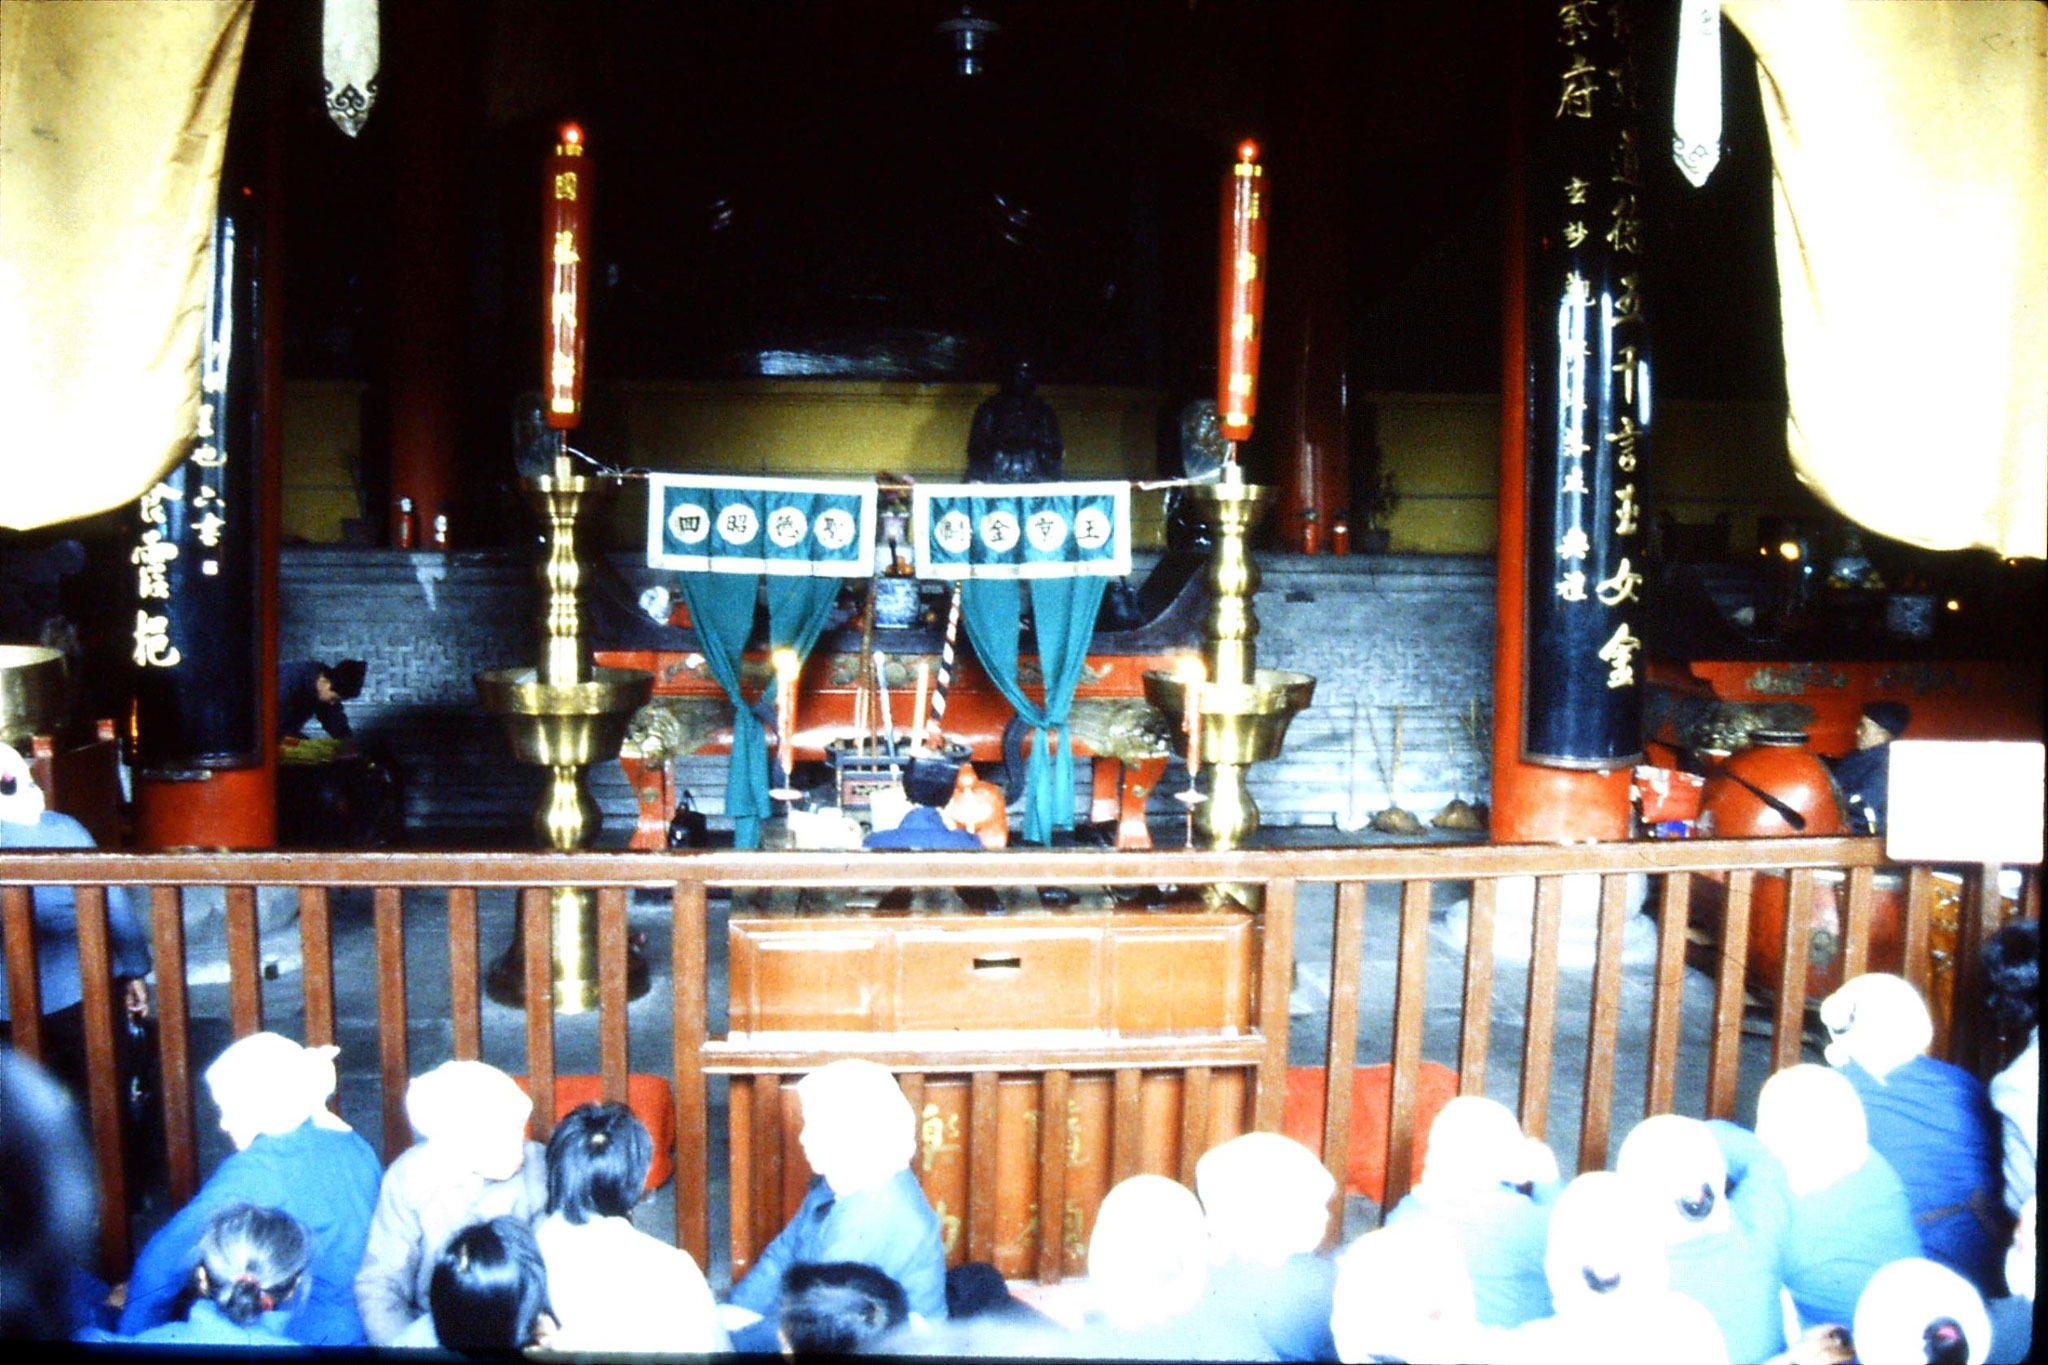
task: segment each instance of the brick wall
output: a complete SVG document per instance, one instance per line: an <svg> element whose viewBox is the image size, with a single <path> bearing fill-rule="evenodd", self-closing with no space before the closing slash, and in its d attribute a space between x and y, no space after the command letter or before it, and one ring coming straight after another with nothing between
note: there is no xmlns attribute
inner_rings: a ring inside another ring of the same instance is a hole
<svg viewBox="0 0 2048 1365"><path fill-rule="evenodd" d="M1396 705L1403 708L1399 803L1427 821L1451 796L1484 797L1491 693L1494 575L1490 559L1464 556L1355 556L1346 558L1263 555L1257 603L1260 665L1313 674L1318 680L1314 705L1295 720L1280 758L1253 768L1250 787L1268 825L1358 825L1389 802L1380 769L1390 761ZM531 843L530 821L543 781L541 772L513 763L495 721L476 707L471 677L480 669L529 665L535 660L531 561L514 550L442 555L403 551L286 547L280 567L280 658L364 658L369 664L364 691L348 708L360 739L388 747L406 776L407 826L434 841L513 846ZM592 769L590 786L604 813L603 845L622 845L634 819L633 797L615 763ZM725 758L721 755L686 760L678 777L710 812L722 810ZM612 561L636 585L661 579L628 556ZM1179 813L1169 796L1185 782L1177 768L1160 787L1156 810ZM1481 733L1475 747L1460 720L1476 701Z"/></svg>

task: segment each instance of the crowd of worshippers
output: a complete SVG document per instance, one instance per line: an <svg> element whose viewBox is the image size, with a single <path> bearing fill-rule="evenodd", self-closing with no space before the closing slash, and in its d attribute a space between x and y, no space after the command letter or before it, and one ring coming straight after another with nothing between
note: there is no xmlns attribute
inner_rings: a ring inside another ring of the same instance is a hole
<svg viewBox="0 0 2048 1365"><path fill-rule="evenodd" d="M1333 1255L1323 1250L1338 1187L1315 1153L1280 1134L1248 1133L1213 1147L1196 1162L1194 1189L1153 1173L1118 1182L1101 1201L1087 1245L1087 1279L1033 1306L986 1263L948 1267L941 1224L914 1174L917 1119L891 1071L865 1059L833 1061L798 1080L801 1149L814 1175L797 1211L720 1302L689 1254L633 1226L654 1155L648 1130L624 1104L582 1104L558 1121L544 1146L528 1138L533 1103L514 1080L484 1062L453 1060L411 1080L404 1103L418 1140L384 1169L367 1142L331 1111L336 1051L258 1032L229 1045L202 1073L234 1152L144 1246L119 1291L86 1273L96 1215L92 1169L69 1096L13 1053L0 1054L0 1332L102 1342L516 1349L548 1353L875 1352L953 1357L1415 1361L1985 1362L2027 1359L2035 1278L2038 923L2004 927L1988 944L1994 1019L2021 1054L1990 1085L1928 1054L1933 1022L1917 989L1896 975L1857 976L1822 1003L1827 1063L1784 1068L1762 1085L1753 1128L1668 1114L1644 1118L1621 1141L1612 1169L1561 1180L1555 1156L1497 1100L1463 1095L1445 1104L1426 1132L1420 1179L1373 1230Z"/></svg>

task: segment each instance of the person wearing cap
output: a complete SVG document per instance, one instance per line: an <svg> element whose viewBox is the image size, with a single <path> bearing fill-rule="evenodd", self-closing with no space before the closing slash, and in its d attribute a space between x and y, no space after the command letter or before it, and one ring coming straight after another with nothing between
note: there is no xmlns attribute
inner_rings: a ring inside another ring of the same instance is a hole
<svg viewBox="0 0 2048 1365"><path fill-rule="evenodd" d="M332 665L318 660L303 660L279 665L277 725L280 737L298 737L309 721L317 718L328 734L337 739L350 739L353 733L342 703L359 696L367 669L364 660L344 660Z"/></svg>
<svg viewBox="0 0 2048 1365"><path fill-rule="evenodd" d="M899 824L891 829L876 829L863 839L864 849L930 851L952 849L981 849L982 843L974 833L953 826L942 811L955 794L957 771L950 763L927 758L912 758L904 771L903 790L911 805Z"/></svg>
<svg viewBox="0 0 2048 1365"><path fill-rule="evenodd" d="M1860 1297L1854 1316L1852 1335L1858 1361L1865 1365L1983 1365L1990 1354L1992 1327L1982 1298L1974 1286L1950 1268L1930 1260L1916 1258L1894 1262L1877 1271Z"/></svg>
<svg viewBox="0 0 2048 1365"><path fill-rule="evenodd" d="M406 1093L407 1117L420 1140L392 1161L381 1185L353 1292L370 1345L387 1346L430 1309L429 1294L440 1250L464 1227L505 1215L533 1224L544 1214L547 1203L546 1150L525 1136L532 1105L530 1097L501 1070L479 1061L454 1060L411 1080Z"/></svg>
<svg viewBox="0 0 2048 1365"><path fill-rule="evenodd" d="M1329 1326L1337 1272L1333 1259L1319 1254L1337 1187L1334 1178L1310 1149L1280 1133L1254 1132L1239 1135L1212 1148L1195 1163L1195 1188L1203 1208L1212 1261L1206 1298L1215 1311L1251 1325L1278 1359L1293 1361L1335 1360L1336 1350Z"/></svg>
<svg viewBox="0 0 2048 1365"><path fill-rule="evenodd" d="M1962 1068L1924 1054L1934 1038L1932 1018L1918 990L1898 975L1868 973L1851 979L1822 1002L1819 1015L1830 1036L1825 1059L1853 1085L1866 1113L1870 1145L1890 1162L1904 1184L1926 1256L1959 1272L1987 1299L2005 1293L2002 1261L2012 1223L2003 1198L2001 1127L1984 1082Z"/></svg>
<svg viewBox="0 0 2048 1365"><path fill-rule="evenodd" d="M1883 833L1888 823L1889 745L1906 730L1910 721L1910 710L1904 703L1893 701L1872 701L1863 706L1855 733L1855 749L1834 763L1834 776L1852 820L1861 833Z"/></svg>
<svg viewBox="0 0 2048 1365"><path fill-rule="evenodd" d="M940 1224L909 1165L917 1147L916 1117L890 1070L872 1061L849 1058L828 1063L795 1083L803 1114L798 1143L814 1174L799 1209L732 1290L724 1316L736 1351L775 1351L775 1316L781 1304L785 1272L796 1264L856 1261L874 1266L903 1286L911 1312L929 1323L945 1319L945 1250Z"/></svg>
<svg viewBox="0 0 2048 1365"><path fill-rule="evenodd" d="M368 1143L325 1105L336 1087L335 1046L308 1048L276 1033L258 1032L229 1045L206 1070L203 1080L220 1111L220 1125L235 1147L196 1194L145 1245L132 1268L119 1330L130 1337L171 1320L175 1302L191 1276L202 1238L217 1214L237 1204L276 1209L305 1225L314 1239L305 1292L282 1318L282 1331L297 1343L320 1346L359 1346L366 1340L351 1286L366 1242L382 1176L381 1163Z"/></svg>
<svg viewBox="0 0 2048 1365"><path fill-rule="evenodd" d="M1209 1291L1218 1268L1212 1265L1205 1213L1193 1192L1165 1176L1146 1173L1129 1177L1110 1188L1098 1207L1088 1246L1088 1304L1071 1353L1093 1358L1207 1360L1274 1360L1278 1357L1250 1323L1237 1314L1222 1312Z"/></svg>

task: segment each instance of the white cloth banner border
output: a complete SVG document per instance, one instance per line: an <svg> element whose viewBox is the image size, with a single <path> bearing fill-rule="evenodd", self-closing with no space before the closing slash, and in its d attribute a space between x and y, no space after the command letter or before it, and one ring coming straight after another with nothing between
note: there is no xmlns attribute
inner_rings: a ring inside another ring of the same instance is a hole
<svg viewBox="0 0 2048 1365"><path fill-rule="evenodd" d="M861 578L873 575L878 489L872 480L831 480L652 472L648 476L647 566L680 571Z"/></svg>
<svg viewBox="0 0 2048 1365"><path fill-rule="evenodd" d="M1046 579L1068 577L1124 577L1131 572L1130 483L1122 481L1067 481L1035 484L918 484L912 489L911 529L915 574L922 579Z"/></svg>

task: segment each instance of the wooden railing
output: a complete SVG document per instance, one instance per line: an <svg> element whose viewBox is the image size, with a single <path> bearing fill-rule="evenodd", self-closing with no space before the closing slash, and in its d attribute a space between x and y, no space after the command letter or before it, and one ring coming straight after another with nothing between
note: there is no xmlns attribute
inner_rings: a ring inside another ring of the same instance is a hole
<svg viewBox="0 0 2048 1365"><path fill-rule="evenodd" d="M522 922L526 999L549 998L550 887L579 886L595 892L601 989L596 1036L603 1095L623 1101L636 1044L627 1002L628 909L633 890L655 888L669 898L672 1079L677 1140L676 1241L707 1265L710 1074L779 1075L813 1064L803 1053L736 1062L707 1032L707 899L711 892L776 888L1234 885L1253 889L1259 923L1253 1032L1225 1051L1249 1072L1246 1124L1270 1131L1281 1127L1297 890L1317 882L1335 885L1322 1156L1341 1181L1346 1164L1369 884L1399 884L1384 1204L1406 1192L1414 1145L1433 883L1471 883L1455 1062L1460 1093L1484 1093L1498 964L1522 957L1495 953L1500 879L1535 877L1517 1086L1522 1124L1534 1136L1546 1133L1559 1018L1559 933L1570 875L1600 877L1577 1152L1581 1170L1605 1164L1616 1091L1629 874L1649 874L1658 916L1641 1110L1735 1114L1750 914L1760 876L1784 875L1784 927L1768 1035L1772 1069L1800 1059L1818 873L1841 872L1841 970L1852 976L1870 964L1882 844L1866 837L1768 840L1643 842L1569 847L1484 845L1136 853L1013 850L1002 854L300 853L203 854L15 853L0 859L0 918L17 1048L39 1055L30 887L76 887L92 1133L103 1189L102 1256L117 1271L128 1259L127 1194L116 1089L106 888L136 888L154 946L169 1188L174 1201L188 1199L199 1179L183 888L223 887L229 1026L240 1037L265 1024L256 888L296 888L304 1043L336 1040L336 972L373 972L382 1145L387 1160L411 1142L402 1100L412 1066L408 1040L408 890L446 892L447 1008L454 1057L484 1055L478 893L514 889ZM1700 881L1725 884L1715 983L1703 1096L1677 1094L1688 906ZM1188 1067L1189 1054L1108 1038L1092 1059L1087 1048L1027 1064L1058 1113L1073 1071L1115 1073L1111 1139L1119 1176L1138 1166L1136 1074L1148 1065ZM1904 974L1925 992L1937 982L1933 873L1907 868L1900 924ZM1952 952L1951 981L1972 982L1978 947L2002 916L1995 867L1966 875ZM540 1114L553 1113L557 1018L547 1009L526 1010L524 1063ZM331 893L338 888L370 888L369 962L336 961ZM966 1246L988 1246L993 1155L971 1152ZM1209 1069L1194 1058L1201 1084L1183 1091L1180 1159L1164 1174L1186 1176L1204 1123ZM970 1105L993 1102L993 1074L1020 1067L1016 1056L933 1063L972 1076ZM1960 1061L1980 1059L1965 985L1946 1051ZM1039 1169L1058 1192L1057 1124L1039 1123ZM2017 913L2038 916L2039 876L2026 869ZM1058 1278L1065 1259L1042 1241L1034 1263L1042 1277ZM918 1057L887 1055L911 1087L925 1084ZM992 1130L992 1116L970 1113L969 1138Z"/></svg>

